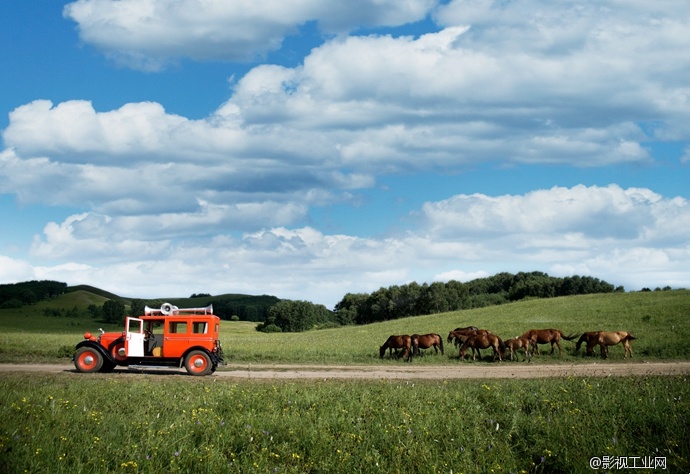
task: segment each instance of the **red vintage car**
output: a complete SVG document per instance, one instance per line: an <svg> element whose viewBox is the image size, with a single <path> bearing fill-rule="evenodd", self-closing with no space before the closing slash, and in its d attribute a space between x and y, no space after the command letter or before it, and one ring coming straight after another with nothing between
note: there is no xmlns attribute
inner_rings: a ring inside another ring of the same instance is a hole
<svg viewBox="0 0 690 474"><path fill-rule="evenodd" d="M212 305L202 308L191 308L181 309L166 302L160 309L145 308L145 314L138 317L127 317L124 332L103 332L97 337L88 332L84 334L84 340L77 345L73 361L78 372L105 372L113 370L117 366L124 366L144 368L179 368L184 366L189 374L199 376L213 373L224 360L219 336L220 318L213 314Z"/></svg>

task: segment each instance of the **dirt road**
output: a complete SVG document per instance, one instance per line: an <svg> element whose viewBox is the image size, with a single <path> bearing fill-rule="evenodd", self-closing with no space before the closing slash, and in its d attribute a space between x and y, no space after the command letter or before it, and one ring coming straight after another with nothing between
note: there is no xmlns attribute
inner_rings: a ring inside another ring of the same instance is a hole
<svg viewBox="0 0 690 474"><path fill-rule="evenodd" d="M402 363L398 366L357 366L287 365L233 364L220 368L213 377L241 379L358 379L362 380L393 379L437 379L537 378L577 376L603 377L610 376L655 375L690 375L690 361L658 362L620 362L612 363L562 364L535 364L511 362L497 363L461 363L451 366L427 366ZM39 372L72 374L81 376L71 364L0 364L0 373L9 372L34 373ZM121 373L131 372L148 374L155 373L172 373L166 369L133 369L119 368L114 372ZM171 371L174 373L185 374L183 369Z"/></svg>

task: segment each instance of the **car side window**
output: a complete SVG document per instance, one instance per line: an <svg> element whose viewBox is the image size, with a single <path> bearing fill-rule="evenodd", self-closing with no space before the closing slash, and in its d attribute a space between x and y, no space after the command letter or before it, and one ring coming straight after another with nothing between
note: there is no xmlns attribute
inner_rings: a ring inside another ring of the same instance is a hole
<svg viewBox="0 0 690 474"><path fill-rule="evenodd" d="M185 334L187 331L187 322L169 322L169 333L172 334Z"/></svg>
<svg viewBox="0 0 690 474"><path fill-rule="evenodd" d="M196 334L206 334L207 332L207 326L208 326L206 322L193 322L193 327L192 332Z"/></svg>

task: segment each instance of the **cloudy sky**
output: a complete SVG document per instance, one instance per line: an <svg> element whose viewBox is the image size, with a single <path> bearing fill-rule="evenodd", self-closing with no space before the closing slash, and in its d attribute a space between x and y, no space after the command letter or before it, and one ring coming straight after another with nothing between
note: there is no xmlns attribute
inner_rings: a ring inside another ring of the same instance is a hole
<svg viewBox="0 0 690 474"><path fill-rule="evenodd" d="M204 293L268 294L333 306L348 292L368 292L395 284L472 279L502 272L543 271L555 276L590 275L627 288L690 287L690 17L686 0L602 0L598 2L518 0L225 0L5 0L0 5L0 283L44 279L94 285L126 297L159 298Z"/></svg>

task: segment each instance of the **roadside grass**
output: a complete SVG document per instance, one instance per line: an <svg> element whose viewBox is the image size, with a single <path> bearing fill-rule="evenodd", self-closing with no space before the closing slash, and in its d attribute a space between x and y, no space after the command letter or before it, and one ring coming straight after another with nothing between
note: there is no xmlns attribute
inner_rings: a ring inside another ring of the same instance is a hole
<svg viewBox="0 0 690 474"><path fill-rule="evenodd" d="M298 473L311 472L376 473L383 472L508 473L590 472L590 458L625 459L640 466L644 458L664 459L669 473L690 471L690 385L685 377L567 378L541 380L401 381L254 381L230 382L212 377L194 378L178 375L147 375L126 373L106 374L4 374L0 375L0 471L9 473L28 472L81 473L90 472L233 472Z"/></svg>
<svg viewBox="0 0 690 474"><path fill-rule="evenodd" d="M533 299L499 306L414 317L360 326L350 326L297 333L260 333L255 330L256 323L222 321L221 338L228 364L266 363L339 364L400 364L400 360L379 357L378 347L392 334L439 333L445 339L449 331L456 327L472 325L491 330L505 339L516 336L531 328L558 328L567 334L598 330L627 330L637 337L633 344L634 359L639 360L690 359L690 290L685 290L603 294L544 299ZM67 362L86 330L97 335L99 326L108 331L120 331L123 326L105 325L85 315L73 318L45 316L42 311L53 301L17 310L0 310L0 362ZM534 357L533 363L572 363L590 359L574 353L575 341L562 341L563 355ZM436 355L429 349L423 357L415 359L413 363L429 365L454 364L459 363L457 349L446 344L444 356ZM67 309L77 305L77 298L88 304L99 296L75 292L63 296L71 299L58 302ZM622 346L611 347L609 361L623 360ZM491 361L491 351L483 351L484 361Z"/></svg>

